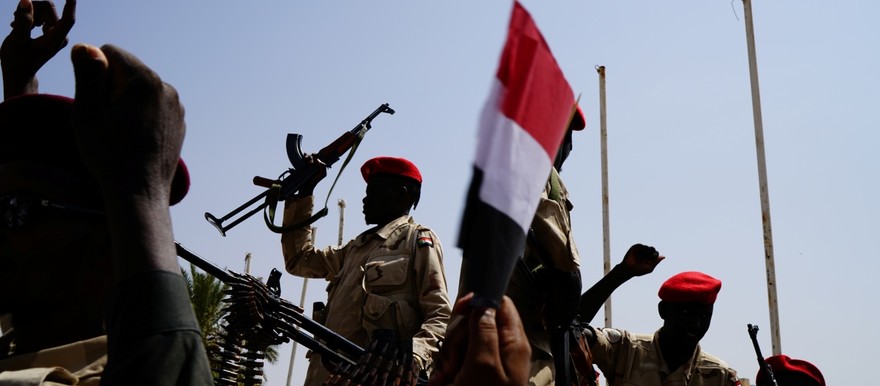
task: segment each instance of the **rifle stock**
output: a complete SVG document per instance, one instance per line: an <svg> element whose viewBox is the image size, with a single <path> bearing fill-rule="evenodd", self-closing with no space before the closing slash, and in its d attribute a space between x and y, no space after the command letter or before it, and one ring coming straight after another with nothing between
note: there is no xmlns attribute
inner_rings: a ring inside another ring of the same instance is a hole
<svg viewBox="0 0 880 386"><path fill-rule="evenodd" d="M227 232L238 224L262 210L268 206L264 199L269 196L272 185L276 184L280 185L278 201L282 201L291 197L306 183L331 166L344 154L351 149L358 139L363 137L370 128L372 120L382 113L395 114L394 110L386 102L376 109L352 129L345 132L314 155L321 162L306 163L301 148L302 134L288 134L286 141L287 154L292 167L286 170L275 180L259 177L254 177L254 184L269 188L223 216L219 218L208 212L204 213L206 220L212 225L225 237ZM235 217L261 200L265 201L239 216ZM269 180L273 184L266 185Z"/></svg>

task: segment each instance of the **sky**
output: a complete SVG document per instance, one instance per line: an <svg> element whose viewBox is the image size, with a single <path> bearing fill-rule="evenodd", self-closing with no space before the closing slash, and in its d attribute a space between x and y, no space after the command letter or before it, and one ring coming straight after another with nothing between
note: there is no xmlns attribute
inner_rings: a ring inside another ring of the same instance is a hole
<svg viewBox="0 0 880 386"><path fill-rule="evenodd" d="M252 253L251 274L266 277L273 267L284 271L279 238L256 216L222 236L204 220L204 212L222 215L263 191L250 183L253 176L276 177L289 167L284 143L287 133L303 134L302 151L315 152L352 127L381 104L388 102L397 113L378 117L329 199L330 215L316 223L318 245L337 244L340 198L346 202L343 240L348 241L367 228L360 211L365 185L357 169L367 159L381 155L407 157L419 166L424 178L422 199L413 217L439 234L444 249L447 281L454 296L462 258L456 240L474 153L478 119L498 63L512 4L508 1L395 2L386 0L319 2L295 1L80 1L71 43L115 44L134 53L177 89L186 108L187 135L182 153L193 179L188 197L172 209L176 240L203 257L236 273L244 271L244 255ZM680 271L701 270L723 281L711 328L701 344L704 350L722 358L744 377L753 379L758 367L745 325L757 323L763 352L771 353L770 331L756 151L742 3L738 1L521 1L533 16L586 112L587 129L574 135L574 149L562 173L575 207L572 218L585 289L601 277L603 253L600 163L598 65L606 65L610 238L611 261L617 263L632 243L652 244L666 257L653 274L626 282L613 296L613 326L650 334L663 323L657 314L657 290L664 280ZM877 327L880 253L877 247L880 187L877 147L880 142L880 90L879 3L871 1L757 0L753 6L783 353L817 364L829 384L865 385L880 339ZM43 92L73 96L73 76L67 48L39 73ZM280 359L265 369L270 385L286 385L291 349L290 343L280 346ZM304 280L284 273L281 296L298 305ZM304 304L325 300L325 281L309 279ZM302 385L306 364L299 347L290 385ZM316 188L317 200L325 200L331 177ZM10 21L15 1L4 1Z"/></svg>

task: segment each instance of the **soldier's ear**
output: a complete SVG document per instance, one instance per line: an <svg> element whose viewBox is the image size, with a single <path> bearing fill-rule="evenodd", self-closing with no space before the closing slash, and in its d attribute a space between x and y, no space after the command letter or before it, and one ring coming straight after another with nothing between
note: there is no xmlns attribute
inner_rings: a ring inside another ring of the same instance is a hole
<svg viewBox="0 0 880 386"><path fill-rule="evenodd" d="M412 204L415 200L417 202L418 197L415 196L417 190L410 188L405 185L400 185L402 197L411 204L409 205L412 206Z"/></svg>

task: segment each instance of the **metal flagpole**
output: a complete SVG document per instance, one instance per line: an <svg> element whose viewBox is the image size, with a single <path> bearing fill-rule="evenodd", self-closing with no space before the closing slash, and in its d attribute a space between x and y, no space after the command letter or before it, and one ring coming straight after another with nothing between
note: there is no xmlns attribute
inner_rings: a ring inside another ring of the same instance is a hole
<svg viewBox="0 0 880 386"><path fill-rule="evenodd" d="M290 386L292 377L292 372L294 367L296 355L297 347L298 345L296 341L293 341L291 355L288 372L287 381L286 385ZM300 309L305 310L304 306L307 289L308 278L303 278L303 284L301 293L301 297L299 305ZM313 244L315 243L316 239L317 228L312 226L311 231L311 239Z"/></svg>
<svg viewBox="0 0 880 386"><path fill-rule="evenodd" d="M338 240L338 246L342 246L343 242L343 237L344 215L344 211L346 204L344 199L339 199L337 203L339 208L339 217Z"/></svg>
<svg viewBox="0 0 880 386"><path fill-rule="evenodd" d="M771 328L772 352L775 356L781 354L781 343L779 321L777 292L770 211L764 144L760 96L758 78L751 4L751 0L743 0L750 74L752 100L758 167L759 183L763 228L765 257L769 309Z"/></svg>
<svg viewBox="0 0 880 386"><path fill-rule="evenodd" d="M599 76L600 127L601 161L602 203L603 237L603 265L604 275L606 275L611 271L610 248L610 236L609 205L607 159L607 133L606 110L606 102L605 83L606 79L605 66L595 66ZM606 329L612 327L612 313L611 296L609 296L604 305L605 325Z"/></svg>

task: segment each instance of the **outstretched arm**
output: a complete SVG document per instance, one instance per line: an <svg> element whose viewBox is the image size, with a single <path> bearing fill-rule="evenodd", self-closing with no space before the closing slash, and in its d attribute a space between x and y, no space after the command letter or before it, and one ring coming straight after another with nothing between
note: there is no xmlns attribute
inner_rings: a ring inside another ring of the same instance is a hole
<svg viewBox="0 0 880 386"><path fill-rule="evenodd" d="M161 80L158 75L130 53L110 45L100 47L77 45L71 51L76 80L76 93L73 116L75 133L82 158L101 186L111 239L116 286L112 291L106 316L108 361L100 382L105 385L132 384L131 373L137 369L137 384L165 385L169 384L212 385L211 372L187 291L177 261L169 208L171 185L178 163L184 135L184 111L175 89Z"/></svg>
<svg viewBox="0 0 880 386"><path fill-rule="evenodd" d="M185 131L184 112L175 89L161 80L158 75L131 54L114 46L106 45L99 49L93 46L77 45L71 50L76 80L74 119L77 139L82 157L102 188L115 258L114 267L117 283L138 272L159 270L180 274L173 240L169 204L171 185L178 164Z"/></svg>
<svg viewBox="0 0 880 386"><path fill-rule="evenodd" d="M54 5L51 1L41 1L21 0L14 14L14 19L11 24L12 30L0 47L0 64L2 68L4 87L4 99L20 95L38 93L38 83L36 74L41 67L67 45L67 36L75 22L76 0L67 0L63 9L60 20ZM42 26L42 35L36 38L31 38L31 33L34 28Z"/></svg>
<svg viewBox="0 0 880 386"><path fill-rule="evenodd" d="M606 275L581 295L578 320L588 324L594 317L609 296L621 285L635 276L641 276L653 272L654 268L666 257L660 255L654 247L639 244L635 244L629 248L621 262L617 265Z"/></svg>

